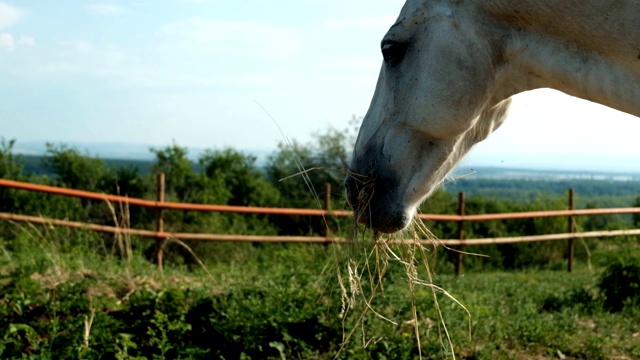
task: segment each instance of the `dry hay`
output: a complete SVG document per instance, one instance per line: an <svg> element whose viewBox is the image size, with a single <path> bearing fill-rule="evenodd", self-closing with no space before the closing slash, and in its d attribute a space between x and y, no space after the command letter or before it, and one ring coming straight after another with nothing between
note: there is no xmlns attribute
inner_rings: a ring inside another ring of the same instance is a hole
<svg viewBox="0 0 640 360"><path fill-rule="evenodd" d="M456 251L441 244L441 243L416 216L409 229L398 234L384 235L375 232L370 239L366 234L370 233L354 224L351 239L353 245L348 258L338 272L337 278L342 296L342 306L340 315L344 320L349 315L357 317L356 325L345 329L341 351L348 342L352 340L357 331L362 331L362 343L364 347L382 339L382 334L374 334L366 337L365 320L366 316L371 314L396 326L410 326L413 330L420 357L422 359L422 344L419 331L424 327L428 330L437 326L442 349L450 353L455 360L454 343L451 338L438 300L443 296L450 299L463 309L468 314L469 334L471 334L471 314L460 301L434 282L435 275L430 262L435 256L437 248L441 246L447 250ZM393 261L404 267L412 315L412 319L400 323L384 315L374 307L373 300L378 296L384 296L385 280L389 266ZM426 288L430 291L438 318L435 321L427 317L420 317L418 314L428 309L419 309L416 300L416 290L421 287ZM362 308L358 313L350 314L357 306L359 301ZM424 245L425 238L429 241L429 245Z"/></svg>

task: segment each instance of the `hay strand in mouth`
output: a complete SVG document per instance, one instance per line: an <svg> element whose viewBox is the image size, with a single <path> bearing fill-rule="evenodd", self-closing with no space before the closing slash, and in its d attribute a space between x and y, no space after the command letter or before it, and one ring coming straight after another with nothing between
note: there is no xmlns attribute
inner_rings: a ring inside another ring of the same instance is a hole
<svg viewBox="0 0 640 360"><path fill-rule="evenodd" d="M423 358L423 342L421 328L419 297L416 290L421 286L429 289L433 303L433 309L438 319L441 348L450 354L450 358L455 359L455 347L440 302L442 296L449 299L466 312L468 318L469 336L471 336L471 314L461 301L442 287L435 283L435 278L430 259L434 258L435 250L440 246L447 249L422 221L415 217L409 229L398 234L383 235L365 230L354 222L352 236L356 251L350 252L349 258L344 265L347 276L338 275L341 290L343 307L341 313L344 328L343 343L337 357L358 329L363 332L363 346L366 346L382 334L371 334L371 338L367 341L365 325L367 315L371 315L395 325L401 323L395 318L377 310L374 300L376 296L383 296L385 280L390 281L387 271L391 262L403 265L407 285L409 309L412 319L403 323L412 325L419 358ZM359 302L361 310L350 315L355 316L355 324L349 329L346 322L349 313L357 307ZM365 281L368 286L368 293L363 285ZM424 239L429 240L426 245Z"/></svg>
<svg viewBox="0 0 640 360"><path fill-rule="evenodd" d="M467 308L450 293L434 282L435 276L429 260L439 246L452 251L460 251L446 246L416 217L412 222L410 229L404 231L399 235L383 235L368 230L357 224L359 219L370 215L371 209L369 204L374 194L374 179L365 175L348 172L358 183L354 206L359 210L354 213L353 224L348 236L351 240L346 261L340 263L337 272L337 283L341 296L341 305L339 315L343 324L343 336L342 343L335 357L338 358L357 332L361 333L362 346L365 348L384 339L383 334L369 334L366 317L372 316L397 327L408 323L412 323L419 359L423 358L423 344L420 315L421 311L417 291L419 287L429 288L433 302L433 310L437 317L440 346L452 359L456 359L454 346L440 302L442 296L450 299L468 314L469 334L471 334L471 315ZM401 264L404 268L408 294L410 321L401 321L393 316L388 316L388 310L382 311L376 307L376 297L385 295L385 280L389 280L387 271L391 262ZM308 176L313 171L329 171L327 167L312 167L305 169L301 163L297 161L300 171L281 180L301 176L309 188L313 197L319 199ZM466 252L462 252L471 255L480 255ZM417 261L420 256L423 261Z"/></svg>

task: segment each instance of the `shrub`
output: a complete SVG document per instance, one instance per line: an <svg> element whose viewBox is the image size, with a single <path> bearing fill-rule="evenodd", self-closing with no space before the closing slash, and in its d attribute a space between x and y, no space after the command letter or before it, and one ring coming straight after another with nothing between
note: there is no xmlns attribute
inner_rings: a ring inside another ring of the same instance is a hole
<svg viewBox="0 0 640 360"><path fill-rule="evenodd" d="M559 312L566 308L575 308L586 314L593 314L597 309L601 307L601 302L593 292L592 290L582 287L577 287L560 296L553 294L551 294L544 299L541 309L542 311L551 312Z"/></svg>
<svg viewBox="0 0 640 360"><path fill-rule="evenodd" d="M640 305L640 256L627 256L618 258L607 267L600 280L599 286L605 298L604 303L605 308L613 312L621 311L625 305Z"/></svg>

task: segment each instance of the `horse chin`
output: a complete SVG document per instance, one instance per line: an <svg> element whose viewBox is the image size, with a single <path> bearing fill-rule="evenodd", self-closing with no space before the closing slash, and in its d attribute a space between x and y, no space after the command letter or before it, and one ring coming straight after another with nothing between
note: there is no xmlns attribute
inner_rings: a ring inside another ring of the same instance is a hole
<svg viewBox="0 0 640 360"><path fill-rule="evenodd" d="M368 208L357 211L357 221L374 230L384 233L394 233L403 230L410 224L414 211L412 211L399 204L391 204L387 201L382 200L371 204Z"/></svg>
<svg viewBox="0 0 640 360"><path fill-rule="evenodd" d="M376 202L368 205L370 206L359 208L354 208L354 215L358 222L376 231L384 233L394 233L405 229L411 222L413 211L405 209L401 206Z"/></svg>
<svg viewBox="0 0 640 360"><path fill-rule="evenodd" d="M356 221L362 224L373 230L385 233L394 233L404 229L409 225L415 213L415 207L408 206L397 199L403 199L405 196L399 196L400 189L397 181L385 176L378 176L369 187L363 186L354 176L347 176L345 183L348 203L353 210Z"/></svg>
<svg viewBox="0 0 640 360"><path fill-rule="evenodd" d="M377 219L375 225L370 225L369 227L374 230L383 233L391 234L402 230L408 226L410 221L407 217L403 216L396 216L383 219ZM396 215L395 213L390 215Z"/></svg>

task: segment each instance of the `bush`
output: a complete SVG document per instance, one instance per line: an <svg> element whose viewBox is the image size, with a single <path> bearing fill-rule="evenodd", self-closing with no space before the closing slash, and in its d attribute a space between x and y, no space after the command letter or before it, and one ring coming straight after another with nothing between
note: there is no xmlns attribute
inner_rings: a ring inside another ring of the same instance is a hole
<svg viewBox="0 0 640 360"><path fill-rule="evenodd" d="M605 298L604 303L605 308L612 312L620 311L626 306L640 305L640 256L626 256L617 259L607 267L600 281L599 286Z"/></svg>
<svg viewBox="0 0 640 360"><path fill-rule="evenodd" d="M575 308L586 314L592 314L600 308L602 304L600 300L595 293L591 289L580 287L568 291L567 293L559 296L555 294L551 294L544 299L541 309L542 311L551 312L559 312L566 308Z"/></svg>

